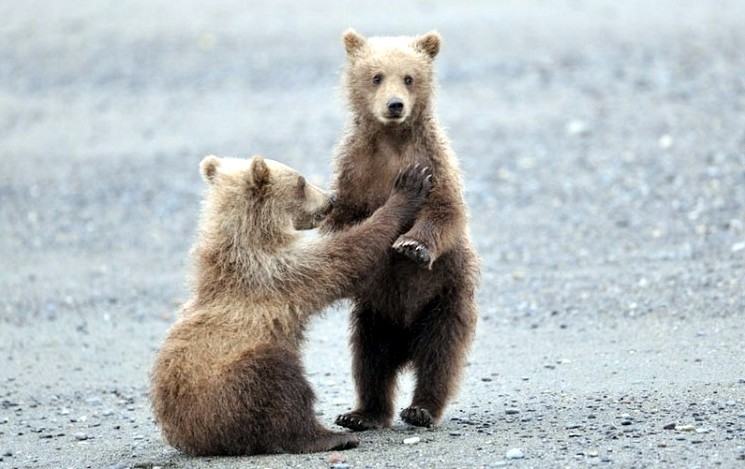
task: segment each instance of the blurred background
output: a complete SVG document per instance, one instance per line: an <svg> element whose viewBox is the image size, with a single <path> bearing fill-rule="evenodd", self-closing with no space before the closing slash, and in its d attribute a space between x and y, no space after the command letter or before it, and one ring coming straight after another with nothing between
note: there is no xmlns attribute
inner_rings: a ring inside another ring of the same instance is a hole
<svg viewBox="0 0 745 469"><path fill-rule="evenodd" d="M674 413L688 407L687 395L727 394L735 427L743 436L743 372L740 366L745 296L745 5L739 1L485 1L215 2L126 0L118 2L0 2L0 275L0 433L15 465L54 465L75 460L82 448L97 462L153 456L173 458L150 421L146 372L178 305L187 298L188 250L193 242L202 188L197 165L205 153L247 157L257 153L288 163L322 186L330 182L332 153L347 117L338 78L345 59L340 34L350 26L365 35L412 35L438 29L445 41L436 63L440 84L437 108L462 164L473 237L483 259L479 332L462 395L445 421L472 411L494 427L512 422L494 406L526 406L526 396L560 400L567 389L583 397L631 388ZM326 423L354 403L346 340L346 305L321 318L311 332L306 360ZM511 443L495 440L504 428L461 440L495 451L484 460L453 453L447 432L422 451L440 451L445 461L500 461ZM722 434L679 453L706 462L709 449L726 462L745 452L726 442ZM536 446L531 457L572 461L572 447ZM100 424L68 421L70 410ZM385 448L383 437L372 437L372 447ZM546 433L564 428L559 417ZM640 461L660 461L654 450ZM128 433L113 431L112 418ZM586 446L603 447L591 435ZM387 447L394 465L399 453ZM525 434L538 430L523 422ZM630 462L615 453L609 460Z"/></svg>

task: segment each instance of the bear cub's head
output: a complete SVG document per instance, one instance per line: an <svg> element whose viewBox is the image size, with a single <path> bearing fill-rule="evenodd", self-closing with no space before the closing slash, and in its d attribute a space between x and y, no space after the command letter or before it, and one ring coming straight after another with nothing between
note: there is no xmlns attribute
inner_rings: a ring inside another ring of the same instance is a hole
<svg viewBox="0 0 745 469"><path fill-rule="evenodd" d="M344 77L350 103L354 112L361 117L372 117L377 121L386 125L403 123L413 118L429 105L433 93L434 81L433 62L440 50L441 38L435 31L416 37L378 37L366 38L350 28L342 35L347 57L347 65Z"/></svg>
<svg viewBox="0 0 745 469"><path fill-rule="evenodd" d="M223 215L222 226L228 227L226 220L234 220L238 228L246 234L253 230L278 230L286 232L294 230L304 230L316 228L330 212L335 200L334 196L307 182L303 176L293 169L278 162L256 156L248 160L210 155L203 159L200 166L202 176L209 184L209 191L207 199L208 213ZM265 236L270 233L261 233Z"/></svg>

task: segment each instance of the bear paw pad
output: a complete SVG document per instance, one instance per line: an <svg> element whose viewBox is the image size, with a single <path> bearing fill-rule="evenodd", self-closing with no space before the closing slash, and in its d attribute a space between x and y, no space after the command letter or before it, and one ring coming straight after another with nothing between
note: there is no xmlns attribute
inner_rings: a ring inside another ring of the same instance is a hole
<svg viewBox="0 0 745 469"><path fill-rule="evenodd" d="M401 411L400 415L403 421L413 426L426 427L431 427L434 423L434 419L429 411L423 407L411 406Z"/></svg>

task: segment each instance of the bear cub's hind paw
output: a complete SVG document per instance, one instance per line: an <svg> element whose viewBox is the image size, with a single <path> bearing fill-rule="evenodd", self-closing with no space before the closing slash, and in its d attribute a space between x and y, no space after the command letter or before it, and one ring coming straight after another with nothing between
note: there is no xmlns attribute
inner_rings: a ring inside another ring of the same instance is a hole
<svg viewBox="0 0 745 469"><path fill-rule="evenodd" d="M397 241L392 245L393 249L409 258L421 266L431 269L432 259L429 249L424 245L417 241L400 236Z"/></svg>
<svg viewBox="0 0 745 469"><path fill-rule="evenodd" d="M362 431L383 428L384 423L376 419L374 419L360 412L353 411L348 413L337 416L335 423L340 426L347 428L353 431Z"/></svg>
<svg viewBox="0 0 745 469"><path fill-rule="evenodd" d="M400 414L403 421L413 426L426 427L430 427L435 424L434 419L429 411L423 407L411 406L402 410Z"/></svg>
<svg viewBox="0 0 745 469"><path fill-rule="evenodd" d="M338 451L351 449L356 448L360 445L360 440L356 437L346 434L334 433L329 439L329 443L328 448L324 451Z"/></svg>

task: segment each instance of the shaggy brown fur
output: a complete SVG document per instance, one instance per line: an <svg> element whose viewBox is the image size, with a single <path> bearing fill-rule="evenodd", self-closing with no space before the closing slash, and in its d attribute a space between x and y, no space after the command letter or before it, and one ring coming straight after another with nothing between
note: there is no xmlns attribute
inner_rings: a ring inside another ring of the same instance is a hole
<svg viewBox="0 0 745 469"><path fill-rule="evenodd" d="M293 453L347 449L360 444L354 436L326 430L313 415L314 394L304 375L300 354L304 330L311 315L338 299L349 295L366 271L384 257L398 235L410 227L432 184L428 169L411 168L399 175L384 206L375 212L367 222L339 235L304 241L297 230L314 228L330 211L333 199L287 166L257 157L251 160L205 157L200 168L210 186L201 216L198 240L193 251L196 266L192 298L182 308L180 318L170 329L152 371L151 396L155 416L168 443L191 455L230 455L289 452Z"/></svg>
<svg viewBox="0 0 745 469"><path fill-rule="evenodd" d="M341 201L324 224L324 232L342 232L367 219L385 202L389 185L400 169L412 164L431 166L436 184L413 226L394 243L395 251L377 263L373 274L357 288L353 297L352 330L353 368L358 398L357 410L337 417L337 424L357 431L390 425L393 417L393 400L397 375L407 363L414 366L416 386L411 405L401 412L402 419L412 425L429 426L437 422L456 390L477 320L474 294L478 276L477 260L467 229L467 214L456 157L435 116L432 104L435 86L433 62L440 49L440 36L434 32L419 37L365 38L350 29L343 37L348 59L343 81L352 113L345 135L337 150L335 186Z"/></svg>

